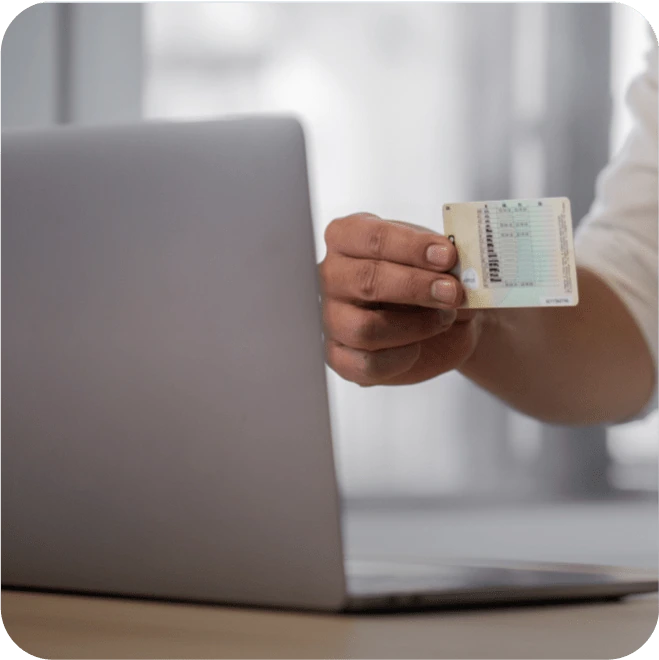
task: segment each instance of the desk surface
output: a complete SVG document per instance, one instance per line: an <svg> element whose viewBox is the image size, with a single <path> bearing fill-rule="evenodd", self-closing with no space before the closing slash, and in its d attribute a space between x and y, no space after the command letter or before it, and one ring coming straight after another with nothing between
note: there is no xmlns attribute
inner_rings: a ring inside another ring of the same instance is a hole
<svg viewBox="0 0 659 660"><path fill-rule="evenodd" d="M300 658L336 657L351 658L583 658L623 657L640 647L649 637L657 623L658 602L655 596L646 596L615 603L381 616L336 616L99 598L5 591L2 595L2 617L6 628L16 643L35 656L53 658Z"/></svg>

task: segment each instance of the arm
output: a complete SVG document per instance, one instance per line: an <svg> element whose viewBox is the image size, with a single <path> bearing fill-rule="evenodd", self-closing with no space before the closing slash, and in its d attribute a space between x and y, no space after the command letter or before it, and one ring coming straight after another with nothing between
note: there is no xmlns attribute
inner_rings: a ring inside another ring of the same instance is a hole
<svg viewBox="0 0 659 660"><path fill-rule="evenodd" d="M482 312L475 320L478 337L475 349L460 369L463 374L526 414L548 422L570 424L590 424L619 421L635 414L647 403L654 385L654 370L650 351L636 323L625 306L614 292L592 272L581 268L578 273L581 304L573 308L541 308Z"/></svg>
<svg viewBox="0 0 659 660"><path fill-rule="evenodd" d="M632 83L626 99L635 121L624 147L598 178L596 198L590 212L580 225L575 240L579 281L580 303L576 308L508 310L484 314L479 322L478 347L462 368L463 373L524 412L549 421L577 424L621 421L640 411L651 395L654 383L657 335L657 48L655 43L648 56L648 68Z"/></svg>
<svg viewBox="0 0 659 660"><path fill-rule="evenodd" d="M624 146L598 178L595 203L578 229L575 241L581 303L575 308L546 310L535 309L488 312L480 320L478 348L461 370L473 380L526 413L550 421L577 424L621 421L640 411L648 400L654 385L657 338L657 50L655 40L645 72L635 80L628 91L627 100L635 121Z"/></svg>
<svg viewBox="0 0 659 660"><path fill-rule="evenodd" d="M324 290L324 312L328 362L340 375L363 385L400 385L420 382L455 368L524 413L555 423L586 424L622 421L639 412L652 394L657 348L657 44L649 54L647 71L632 84L627 99L636 121L623 150L599 177L595 203L576 235L580 303L576 308L522 309L454 313L462 298L461 284L448 273L457 258L453 246L445 238L422 228L384 222L373 215L359 214L333 222L326 233L328 253L320 269ZM442 253L443 259L430 259Z"/></svg>
<svg viewBox="0 0 659 660"><path fill-rule="evenodd" d="M327 361L340 376L365 386L413 384L455 369L525 413L555 423L586 424L620 421L639 411L648 400L655 380L652 352L633 315L617 293L589 270L579 268L580 304L573 308L539 308L508 310L455 311L463 297L461 283L448 273L456 260L455 248L446 238L426 230L384 221L372 215L358 214L332 222L326 233L327 255L321 266Z"/></svg>

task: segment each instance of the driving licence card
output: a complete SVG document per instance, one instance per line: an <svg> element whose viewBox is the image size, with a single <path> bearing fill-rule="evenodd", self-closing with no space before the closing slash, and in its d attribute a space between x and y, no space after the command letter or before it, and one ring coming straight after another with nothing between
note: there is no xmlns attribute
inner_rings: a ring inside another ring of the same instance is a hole
<svg viewBox="0 0 659 660"><path fill-rule="evenodd" d="M558 306L573 306L578 304L578 296L570 204L567 197L444 204L443 209L444 234L456 245L459 262L452 273L462 281L465 291L464 308L492 308Z"/></svg>

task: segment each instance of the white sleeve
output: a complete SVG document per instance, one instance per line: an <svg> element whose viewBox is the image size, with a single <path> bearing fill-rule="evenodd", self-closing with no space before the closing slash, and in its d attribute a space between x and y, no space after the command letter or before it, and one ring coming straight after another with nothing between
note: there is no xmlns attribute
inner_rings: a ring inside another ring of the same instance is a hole
<svg viewBox="0 0 659 660"><path fill-rule="evenodd" d="M595 201L576 232L575 249L577 263L593 271L603 279L627 306L643 335L653 357L656 384L658 338L658 269L657 240L659 215L657 81L658 50L655 45L648 55L648 66L644 73L633 82L628 91L626 100L634 118L634 125L621 151L598 177ZM656 387L649 407L641 414L646 414L656 406Z"/></svg>

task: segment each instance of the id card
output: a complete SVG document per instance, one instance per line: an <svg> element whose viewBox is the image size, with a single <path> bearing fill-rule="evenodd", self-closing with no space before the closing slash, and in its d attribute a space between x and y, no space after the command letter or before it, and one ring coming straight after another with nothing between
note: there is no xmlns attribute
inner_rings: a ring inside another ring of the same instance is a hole
<svg viewBox="0 0 659 660"><path fill-rule="evenodd" d="M444 234L456 245L459 262L452 273L461 280L465 291L464 308L487 308L565 306L575 306L578 302L578 296L570 204L567 198L534 199L444 204L443 210Z"/></svg>

